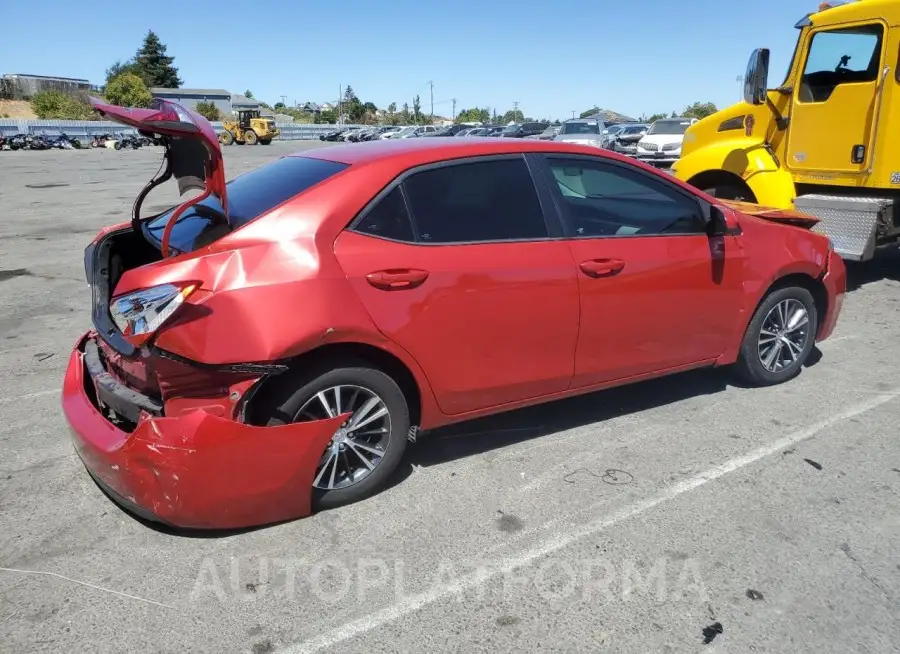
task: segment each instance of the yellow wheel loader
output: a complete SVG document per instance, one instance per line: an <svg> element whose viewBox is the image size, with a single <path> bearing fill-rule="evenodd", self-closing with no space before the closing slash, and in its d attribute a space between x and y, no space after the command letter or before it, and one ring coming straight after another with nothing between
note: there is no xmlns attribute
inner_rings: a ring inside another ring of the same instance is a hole
<svg viewBox="0 0 900 654"><path fill-rule="evenodd" d="M224 131L220 133L219 140L224 145L230 145L234 143L253 145L258 144L267 145L280 133L275 124L274 119L267 117L261 117L259 110L238 110L236 119L223 120L223 127Z"/></svg>

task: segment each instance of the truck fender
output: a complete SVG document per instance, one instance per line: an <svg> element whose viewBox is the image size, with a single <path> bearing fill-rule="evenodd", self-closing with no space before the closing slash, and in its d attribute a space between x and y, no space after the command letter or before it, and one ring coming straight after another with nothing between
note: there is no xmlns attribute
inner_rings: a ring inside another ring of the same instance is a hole
<svg viewBox="0 0 900 654"><path fill-rule="evenodd" d="M792 209L796 191L791 174L781 164L758 140L737 139L726 142L711 144L696 150L678 160L672 169L676 177L702 190L717 186L728 185L747 189L752 195L747 201L781 209Z"/></svg>

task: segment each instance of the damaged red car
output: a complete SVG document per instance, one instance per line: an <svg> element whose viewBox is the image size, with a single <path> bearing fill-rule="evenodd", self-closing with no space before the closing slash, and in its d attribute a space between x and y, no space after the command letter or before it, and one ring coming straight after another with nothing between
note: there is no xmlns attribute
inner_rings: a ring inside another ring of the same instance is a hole
<svg viewBox="0 0 900 654"><path fill-rule="evenodd" d="M227 183L217 136L208 121L180 105L161 100L148 109L127 109L95 102L95 108L107 118L163 138L165 164L135 200L131 221L102 230L84 252L85 273L92 289L92 329L78 340L68 364L62 401L77 450L90 474L113 499L142 517L181 527L232 528L275 522L359 500L384 488L415 431L694 368L732 365L751 384L780 384L798 374L816 341L827 338L835 327L846 285L844 265L807 215L719 201L654 169L606 151L557 142L504 139L412 139L326 147L276 159ZM158 215L142 216L141 205L151 189L170 179L198 195Z"/></svg>

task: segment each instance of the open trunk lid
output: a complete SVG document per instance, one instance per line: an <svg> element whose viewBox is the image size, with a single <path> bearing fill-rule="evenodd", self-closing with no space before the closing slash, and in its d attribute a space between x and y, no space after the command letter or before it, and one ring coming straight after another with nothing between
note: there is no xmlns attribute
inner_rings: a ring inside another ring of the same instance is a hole
<svg viewBox="0 0 900 654"><path fill-rule="evenodd" d="M726 205L741 213L754 216L762 219L809 229L816 225L820 220L814 216L792 209L779 209L746 202L731 200L717 200L722 204Z"/></svg>
<svg viewBox="0 0 900 654"><path fill-rule="evenodd" d="M133 127L145 134L157 134L167 137L167 153L169 170L178 183L180 195L192 190L205 191L206 195L214 196L227 214L226 188L222 153L216 132L207 119L195 112L175 102L155 98L149 108L129 108L108 104L99 98L91 97L90 101L94 109L104 117L115 122Z"/></svg>

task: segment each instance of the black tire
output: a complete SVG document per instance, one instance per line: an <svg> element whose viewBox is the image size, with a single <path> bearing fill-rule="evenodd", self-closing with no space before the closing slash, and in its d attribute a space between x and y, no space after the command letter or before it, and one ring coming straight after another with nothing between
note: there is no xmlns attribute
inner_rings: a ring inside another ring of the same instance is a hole
<svg viewBox="0 0 900 654"><path fill-rule="evenodd" d="M227 146L234 144L234 135L230 131L226 130L219 135L219 139L221 144Z"/></svg>
<svg viewBox="0 0 900 654"><path fill-rule="evenodd" d="M258 137L256 133L251 129L244 131L244 140L245 144L250 145L256 145L258 141Z"/></svg>
<svg viewBox="0 0 900 654"><path fill-rule="evenodd" d="M742 342L735 371L741 380L748 384L756 386L769 386L786 382L799 374L815 344L815 338L818 328L818 317L814 298L808 289L797 286L787 286L771 291L761 302L748 326ZM808 315L808 327L805 343L798 357L792 364L777 371L771 371L764 366L759 353L759 344L760 332L767 317L772 309L785 300L796 300L804 306Z"/></svg>
<svg viewBox="0 0 900 654"><path fill-rule="evenodd" d="M755 203L756 199L754 195L749 189L745 189L736 185L724 184L703 189L705 193L722 200L731 200Z"/></svg>
<svg viewBox="0 0 900 654"><path fill-rule="evenodd" d="M114 144L114 149L117 150L121 150L122 148L122 146L121 141L116 141Z"/></svg>
<svg viewBox="0 0 900 654"><path fill-rule="evenodd" d="M272 139L259 139L258 143L261 145L268 145L271 143Z"/></svg>
<svg viewBox="0 0 900 654"><path fill-rule="evenodd" d="M259 418L264 425L273 426L290 422L305 404L319 392L340 385L353 385L369 389L382 399L390 417L390 433L384 456L371 472L359 481L347 487L329 490L313 488L313 510L327 510L359 501L382 490L401 461L406 447L410 425L409 410L405 396L395 381L388 375L364 362L342 361L320 366L286 377L279 388L267 396L265 406L261 406Z"/></svg>

